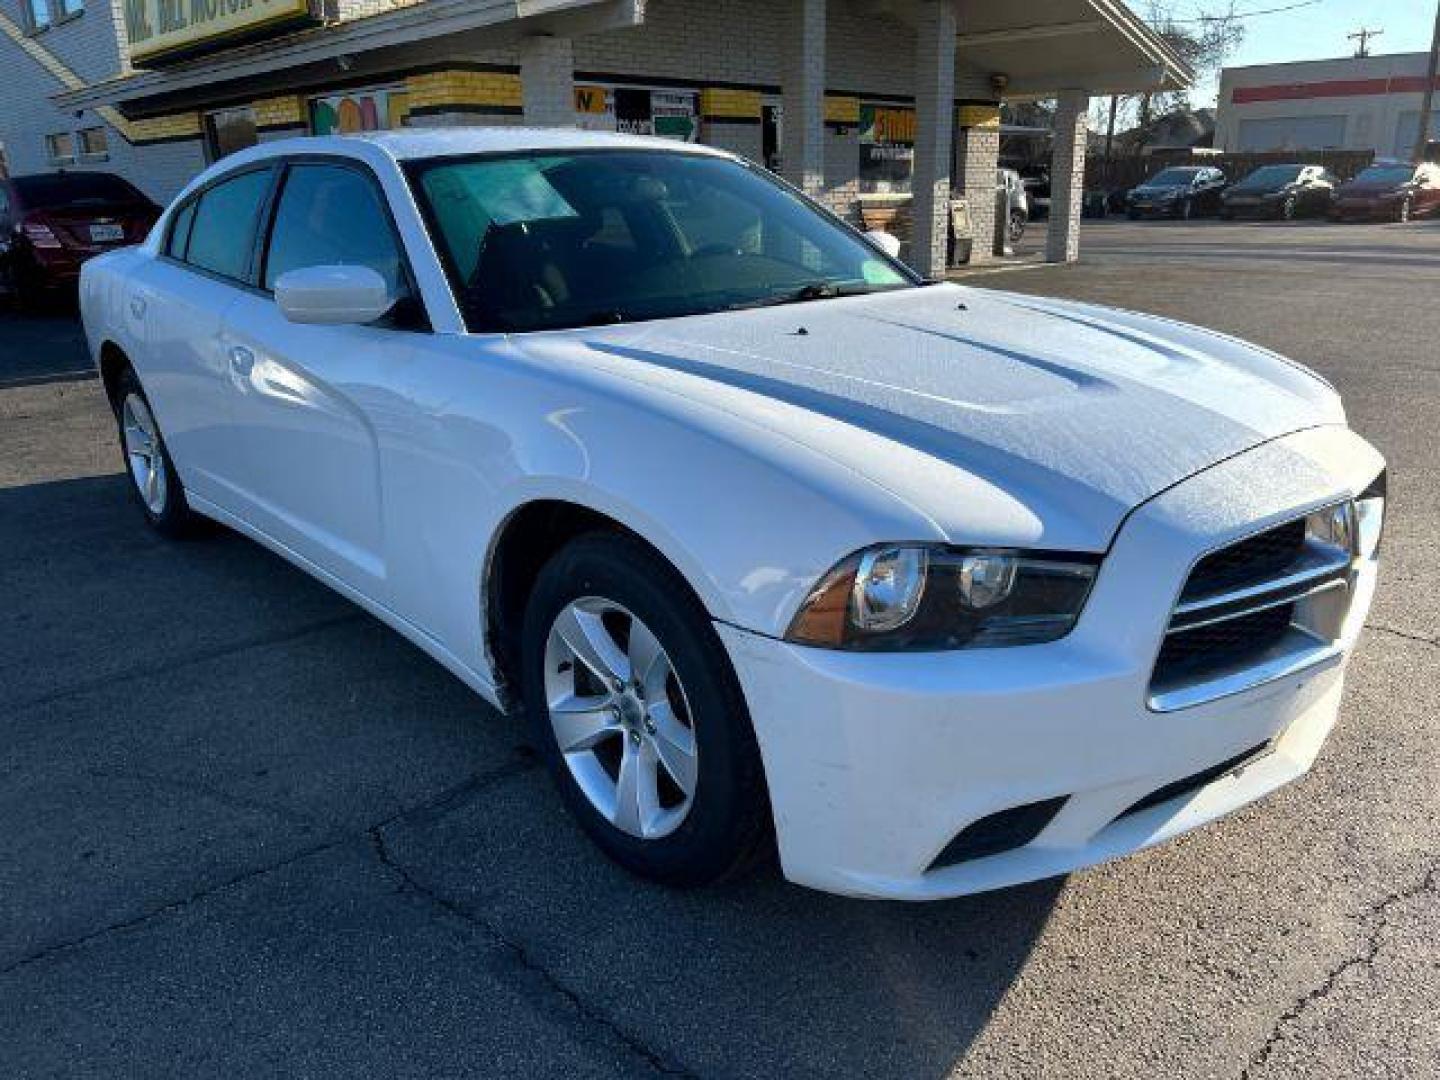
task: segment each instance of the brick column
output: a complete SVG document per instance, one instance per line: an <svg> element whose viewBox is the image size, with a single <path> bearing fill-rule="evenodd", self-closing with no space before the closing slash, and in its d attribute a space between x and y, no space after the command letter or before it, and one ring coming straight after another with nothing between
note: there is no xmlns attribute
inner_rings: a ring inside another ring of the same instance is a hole
<svg viewBox="0 0 1440 1080"><path fill-rule="evenodd" d="M782 174L786 180L813 196L820 196L824 187L824 95L826 64L826 0L789 0L788 9L780 21L783 42L782 101L783 109L781 138Z"/></svg>
<svg viewBox="0 0 1440 1080"><path fill-rule="evenodd" d="M1051 172L1051 203L1046 242L1046 261L1054 263L1075 262L1079 254L1079 237L1082 213L1089 97L1084 91L1066 90L1059 95L1054 122L1054 139Z"/></svg>
<svg viewBox="0 0 1440 1080"><path fill-rule="evenodd" d="M942 276L946 267L954 115L957 18L954 0L920 0L916 10L916 125L913 182L913 227L910 262L919 273L934 277Z"/></svg>
<svg viewBox="0 0 1440 1080"><path fill-rule="evenodd" d="M574 68L572 40L565 37L534 36L522 39L518 45L522 91L523 120L527 126L575 127Z"/></svg>
<svg viewBox="0 0 1440 1080"><path fill-rule="evenodd" d="M996 224L996 188L1000 134L997 107L982 106L961 107L960 114L964 126L960 127L957 136L957 188L966 197L971 221L973 242L970 260L971 266L994 261L994 240Z"/></svg>

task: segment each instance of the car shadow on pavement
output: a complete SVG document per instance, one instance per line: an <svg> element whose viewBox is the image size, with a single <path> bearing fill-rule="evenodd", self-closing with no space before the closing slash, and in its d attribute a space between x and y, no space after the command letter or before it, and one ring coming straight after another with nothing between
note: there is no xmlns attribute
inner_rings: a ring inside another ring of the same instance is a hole
<svg viewBox="0 0 1440 1080"><path fill-rule="evenodd" d="M120 475L1 489L0 646L0 792L0 923L0 1007L29 980L61 979L88 1018L75 1037L88 1065L116 1076L135 1064L98 1033L121 1029L141 1048L151 1027L214 1063L246 1061L247 1045L215 1027L214 1016L265 1014L277 981L321 1017L345 1013L355 987L427 982L439 951L463 972L470 954L477 975L445 984L446 996L495 1000L491 955L510 957L500 977L534 1015L559 1015L586 1044L603 1045L637 1071L736 1076L819 1075L941 1076L962 1060L1024 968L1064 887L1061 879L945 903L914 906L830 897L786 884L773 865L723 886L685 893L641 882L606 861L569 820L515 718L502 718L404 640L270 553L225 529L195 543L163 543L145 529ZM190 977L185 957L204 947L215 970L264 971L264 978L199 984L177 999L172 988ZM421 1013L375 1048L374 1073L406 1060L405 1040L434 1045ZM266 1034L290 1046L310 1046L317 1034L299 1013ZM211 933L246 889L244 930ZM477 1029L442 1036L470 1040L478 1062L499 1035ZM121 964L126 988L118 998L90 973ZM70 1022L46 1014L42 996L26 1007L40 1027ZM378 927L408 943L398 954L375 948ZM304 925L306 948L275 948ZM535 1020L516 1014L514 1038Z"/></svg>

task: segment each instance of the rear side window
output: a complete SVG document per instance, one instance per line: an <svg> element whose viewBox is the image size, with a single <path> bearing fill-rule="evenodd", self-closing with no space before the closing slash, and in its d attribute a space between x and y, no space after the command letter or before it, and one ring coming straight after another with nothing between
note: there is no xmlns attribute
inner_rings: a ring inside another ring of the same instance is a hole
<svg viewBox="0 0 1440 1080"><path fill-rule="evenodd" d="M267 168L247 172L217 184L201 194L195 209L184 261L203 270L240 281L246 280L259 214L270 184L271 174Z"/></svg>
<svg viewBox="0 0 1440 1080"><path fill-rule="evenodd" d="M270 236L263 281L265 289L272 289L277 278L293 269L331 265L355 265L371 267L384 278L394 297L404 296L406 289L400 249L377 187L368 177L351 167L322 164L296 164L289 169L281 193Z"/></svg>

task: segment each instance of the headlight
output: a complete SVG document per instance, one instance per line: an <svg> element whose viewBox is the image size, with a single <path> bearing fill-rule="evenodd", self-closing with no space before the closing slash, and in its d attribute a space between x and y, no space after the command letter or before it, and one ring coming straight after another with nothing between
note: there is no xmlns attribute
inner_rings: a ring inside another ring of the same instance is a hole
<svg viewBox="0 0 1440 1080"><path fill-rule="evenodd" d="M993 549L966 549L926 545L885 545L855 553L825 575L803 603L786 634L787 640L801 644L858 651L933 651L1032 644L1056 640L1072 630L1090 590L1100 561L1098 556L1038 553Z"/></svg>

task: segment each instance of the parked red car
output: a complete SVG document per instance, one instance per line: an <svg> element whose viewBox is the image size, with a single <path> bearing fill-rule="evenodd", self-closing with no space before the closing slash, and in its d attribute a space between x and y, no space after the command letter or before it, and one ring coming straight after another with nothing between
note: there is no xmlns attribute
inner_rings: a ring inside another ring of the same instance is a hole
<svg viewBox="0 0 1440 1080"><path fill-rule="evenodd" d="M1416 165L1401 163L1374 164L1339 188L1329 213L1330 218L1338 220L1373 219L1377 218L1404 222L1416 217L1440 213L1440 165L1425 163Z"/></svg>
<svg viewBox="0 0 1440 1080"><path fill-rule="evenodd" d="M22 308L36 305L48 292L75 285L82 263L89 257L118 246L142 241L159 215L159 207L124 179L110 173L79 171L0 178L0 280L17 298Z"/></svg>

